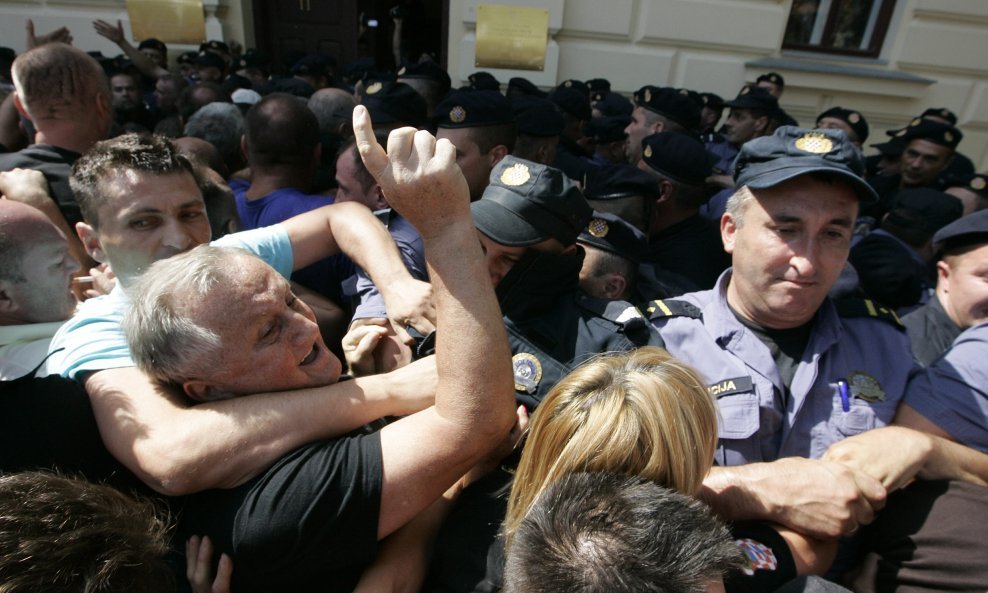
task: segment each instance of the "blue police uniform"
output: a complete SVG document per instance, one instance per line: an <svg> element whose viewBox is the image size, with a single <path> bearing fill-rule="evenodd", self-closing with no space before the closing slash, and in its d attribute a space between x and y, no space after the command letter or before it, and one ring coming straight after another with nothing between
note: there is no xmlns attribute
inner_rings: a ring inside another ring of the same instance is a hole
<svg viewBox="0 0 988 593"><path fill-rule="evenodd" d="M688 294L676 300L654 302L647 311L670 353L694 366L708 384L719 408L719 439L715 462L725 466L773 460L789 456L818 458L833 444L842 439L890 423L909 377L917 367L911 356L908 339L893 316L867 301L853 301L862 306L838 310L838 304L827 298L816 315L807 345L789 386L785 386L768 347L736 317L725 300L731 271L724 272L713 290Z"/></svg>
<svg viewBox="0 0 988 593"><path fill-rule="evenodd" d="M910 382L905 397L905 403L948 433L957 441L969 447L988 454L988 366L984 363L988 354L988 323L982 323L963 332L944 355Z"/></svg>

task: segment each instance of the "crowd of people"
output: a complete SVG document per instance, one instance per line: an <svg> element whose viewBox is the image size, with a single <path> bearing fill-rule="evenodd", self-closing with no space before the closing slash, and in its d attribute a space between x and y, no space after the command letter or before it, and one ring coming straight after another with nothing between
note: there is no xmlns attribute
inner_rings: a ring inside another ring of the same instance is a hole
<svg viewBox="0 0 988 593"><path fill-rule="evenodd" d="M712 93L645 84L629 98L612 90L607 79L567 80L550 89L477 71L457 90L442 67L427 58L385 72L364 61L341 68L327 55L282 55L283 69L258 52L211 41L169 63L166 44L152 38L132 45L119 23L94 22L95 30L123 52L113 59L76 49L66 28L39 35L29 22L27 52L9 56L9 88L0 110L0 397L4 407L0 464L0 588L6 591L296 591L421 592L985 591L988 585L988 342L988 177L956 150L963 136L950 110L932 107L871 145L865 114L836 105L801 125L780 107L786 83L780 73L764 73L727 101Z"/></svg>

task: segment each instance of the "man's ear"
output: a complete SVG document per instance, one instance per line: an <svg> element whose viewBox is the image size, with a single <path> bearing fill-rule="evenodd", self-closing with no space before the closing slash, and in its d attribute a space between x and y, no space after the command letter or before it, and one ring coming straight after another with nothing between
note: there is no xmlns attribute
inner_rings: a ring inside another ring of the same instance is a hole
<svg viewBox="0 0 988 593"><path fill-rule="evenodd" d="M950 265L942 259L936 262L937 278L937 289L949 294L950 271Z"/></svg>
<svg viewBox="0 0 988 593"><path fill-rule="evenodd" d="M386 198L383 193L383 191L379 185L375 183L371 190L376 196L375 205L374 210L377 210L389 208L389 204Z"/></svg>
<svg viewBox="0 0 988 593"><path fill-rule="evenodd" d="M212 385L203 380L194 379L186 381L182 384L183 391L191 399L202 403L219 400L228 398L227 396L218 390Z"/></svg>
<svg viewBox="0 0 988 593"><path fill-rule="evenodd" d="M504 145L498 145L493 147L488 154L490 158L490 165L492 168L498 164L508 153L508 148Z"/></svg>
<svg viewBox="0 0 988 593"><path fill-rule="evenodd" d="M720 224L720 229L724 250L729 254L733 254L735 243L736 233L739 225L732 214L725 212L722 216Z"/></svg>
<svg viewBox="0 0 988 593"><path fill-rule="evenodd" d="M666 179L659 180L659 195L654 202L657 204L661 204L672 200L674 188L670 181Z"/></svg>
<svg viewBox="0 0 988 593"><path fill-rule="evenodd" d="M608 299L617 300L622 298L627 287L627 281L622 275L612 272L605 275L604 292Z"/></svg>
<svg viewBox="0 0 988 593"><path fill-rule="evenodd" d="M765 135L770 121L768 116L763 116L758 118L757 119L755 128L759 135Z"/></svg>
<svg viewBox="0 0 988 593"><path fill-rule="evenodd" d="M16 303L11 296L10 291L10 287L12 283L6 280L0 280L0 314L9 314L15 312L18 308Z"/></svg>
<svg viewBox="0 0 988 593"><path fill-rule="evenodd" d="M108 259L100 241L99 234L92 226L84 222L78 222L76 225L76 232L83 246L90 257L100 263L109 263Z"/></svg>
<svg viewBox="0 0 988 593"><path fill-rule="evenodd" d="M14 91L13 96L13 101L16 109L21 116L26 118L31 119L30 115L23 104L21 99L16 91Z"/></svg>

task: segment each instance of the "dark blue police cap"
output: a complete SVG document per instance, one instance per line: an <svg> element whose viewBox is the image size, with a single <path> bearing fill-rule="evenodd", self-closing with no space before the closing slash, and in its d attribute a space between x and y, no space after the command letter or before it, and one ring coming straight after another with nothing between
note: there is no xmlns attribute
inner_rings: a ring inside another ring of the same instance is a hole
<svg viewBox="0 0 988 593"><path fill-rule="evenodd" d="M835 106L819 114L816 119L817 124L822 119L826 117L834 118L844 122L853 129L858 138L859 142L865 142L869 134L869 127L865 118L858 112L854 110L850 110L839 106Z"/></svg>
<svg viewBox="0 0 988 593"><path fill-rule="evenodd" d="M630 100L618 93L610 92L605 93L600 91L591 95L591 104L593 108L597 110L605 117L618 116L631 116L633 109L633 105Z"/></svg>
<svg viewBox="0 0 988 593"><path fill-rule="evenodd" d="M541 90L533 83L527 79L520 77L513 77L508 81L507 94L509 97L516 96L530 96L542 98L546 97L547 93Z"/></svg>
<svg viewBox="0 0 988 593"><path fill-rule="evenodd" d="M616 116L610 117L593 118L584 125L583 134L593 139L594 144L609 143L619 141L623 141L627 136L624 130L629 124L631 120L629 116Z"/></svg>
<svg viewBox="0 0 988 593"><path fill-rule="evenodd" d="M552 102L546 99L533 96L521 95L511 99L512 107L517 120L518 128L518 133L533 136L545 137L558 136L563 130L565 123L563 117Z"/></svg>
<svg viewBox="0 0 988 593"><path fill-rule="evenodd" d="M954 196L931 188L911 188L899 191L894 198L886 220L902 228L912 228L932 235L941 228L960 218L963 212L963 206L960 200Z"/></svg>
<svg viewBox="0 0 988 593"><path fill-rule="evenodd" d="M950 188L957 187L962 188L975 193L983 198L988 199L988 175L980 173L972 173L949 178L945 187Z"/></svg>
<svg viewBox="0 0 988 593"><path fill-rule="evenodd" d="M490 182L481 199L470 204L476 228L497 243L508 246L528 246L553 238L565 246L573 244L591 216L592 210L577 187L560 170L508 155L500 161L491 172Z"/></svg>
<svg viewBox="0 0 988 593"><path fill-rule="evenodd" d="M604 201L632 197L654 197L658 195L659 189L656 177L628 163L617 163L588 169L584 183L584 194L587 199Z"/></svg>
<svg viewBox="0 0 988 593"><path fill-rule="evenodd" d="M362 104L366 106L374 124L394 124L399 123L414 127L422 127L427 121L427 105L424 98L408 85L400 82L374 82L365 88L362 100Z"/></svg>
<svg viewBox="0 0 988 593"><path fill-rule="evenodd" d="M559 86L551 91L548 96L548 99L557 105L561 110L582 121L590 120L592 116L592 112L588 95L574 88L570 87Z"/></svg>
<svg viewBox="0 0 988 593"><path fill-rule="evenodd" d="M140 42L138 46L138 50L147 48L156 50L166 54L167 51L167 47L165 43L158 39L154 38L148 38Z"/></svg>
<svg viewBox="0 0 988 593"><path fill-rule="evenodd" d="M770 72L761 75L756 78L756 84L764 81L775 85L781 88L784 88L785 84L784 78L779 74L775 72Z"/></svg>
<svg viewBox="0 0 988 593"><path fill-rule="evenodd" d="M734 164L734 176L737 187L746 186L757 189L768 188L801 175L818 172L835 174L846 179L855 190L862 204L869 204L878 200L877 194L861 177L864 171L864 159L842 130L807 130L791 126L781 126L772 135L753 139L743 145Z"/></svg>
<svg viewBox="0 0 988 593"><path fill-rule="evenodd" d="M779 113L779 107L777 98L769 93L766 89L759 87L749 85L745 85L734 100L724 103L727 107L743 109L754 109L768 112L774 114Z"/></svg>
<svg viewBox="0 0 988 593"><path fill-rule="evenodd" d="M956 126L958 119L954 112L946 108L928 108L922 113L920 117L925 118L929 116L934 117L938 117L948 121L951 125Z"/></svg>
<svg viewBox="0 0 988 593"><path fill-rule="evenodd" d="M438 128L458 128L479 127L513 123L515 119L511 104L507 98L496 91L484 90L465 90L461 89L452 92L438 105L433 115Z"/></svg>
<svg viewBox="0 0 988 593"><path fill-rule="evenodd" d="M205 51L218 51L226 54L230 54L229 48L227 44L221 41L217 40L210 40L200 44L199 49L200 52Z"/></svg>
<svg viewBox="0 0 988 593"><path fill-rule="evenodd" d="M469 87L478 90L485 90L500 91L500 82L491 74L487 72L481 71L469 75L468 77Z"/></svg>
<svg viewBox="0 0 988 593"><path fill-rule="evenodd" d="M176 62L181 65L182 64L193 64L198 56L198 53L194 51L188 51L182 53L177 57Z"/></svg>
<svg viewBox="0 0 988 593"><path fill-rule="evenodd" d="M611 89L611 84L609 80L602 78L594 78L586 81L586 85L588 88L590 93L593 94L599 92L609 93Z"/></svg>
<svg viewBox="0 0 988 593"><path fill-rule="evenodd" d="M210 67L215 67L221 70L225 71L226 63L218 54L208 51L200 51L193 63L197 66Z"/></svg>
<svg viewBox="0 0 988 593"><path fill-rule="evenodd" d="M700 98L704 107L716 110L722 110L725 106L725 102L723 98L716 94L707 92L708 93L700 93Z"/></svg>
<svg viewBox="0 0 988 593"><path fill-rule="evenodd" d="M590 87L585 82L574 79L569 79L560 83L556 88L566 88L576 90L588 98L590 94Z"/></svg>
<svg viewBox="0 0 988 593"><path fill-rule="evenodd" d="M642 160L652 169L674 180L693 185L702 185L711 173L714 159L707 151L703 143L693 137L681 133L665 131L648 136L642 140Z"/></svg>
<svg viewBox="0 0 988 593"><path fill-rule="evenodd" d="M398 70L397 77L399 80L403 78L429 80L439 84L442 93L448 92L451 86L451 79L447 72L439 65L435 61L428 60L404 66Z"/></svg>
<svg viewBox="0 0 988 593"><path fill-rule="evenodd" d="M917 139L926 140L955 150L964 135L954 126L925 118L916 118L904 130L900 130L895 136L906 142Z"/></svg>
<svg viewBox="0 0 988 593"><path fill-rule="evenodd" d="M635 264L639 263L648 243L645 235L626 221L613 214L594 211L590 220L577 239L578 243L596 248L614 254Z"/></svg>
<svg viewBox="0 0 988 593"><path fill-rule="evenodd" d="M964 216L945 226L935 233L933 237L933 242L941 251L950 251L976 245L988 243L988 210L981 210L968 215Z"/></svg>
<svg viewBox="0 0 988 593"><path fill-rule="evenodd" d="M636 103L641 107L663 116L675 122L687 130L694 131L698 127L700 120L700 106L694 101L689 98L688 94L684 94L671 87L658 87L647 85L638 90L635 94Z"/></svg>

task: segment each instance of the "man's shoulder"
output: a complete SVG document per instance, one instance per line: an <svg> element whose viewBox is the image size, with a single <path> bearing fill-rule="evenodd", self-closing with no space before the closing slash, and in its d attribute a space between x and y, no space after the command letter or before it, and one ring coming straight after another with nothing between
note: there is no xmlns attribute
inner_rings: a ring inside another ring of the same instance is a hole
<svg viewBox="0 0 988 593"><path fill-rule="evenodd" d="M61 168L70 169L72 164L81 156L77 153L49 145L32 145L16 152L0 155L0 170L8 170L19 167L30 167L42 169L49 168Z"/></svg>

